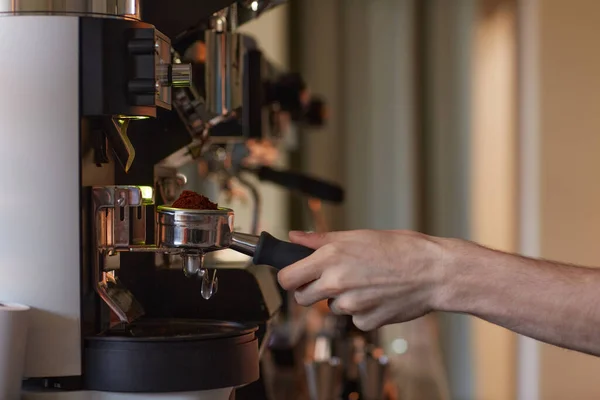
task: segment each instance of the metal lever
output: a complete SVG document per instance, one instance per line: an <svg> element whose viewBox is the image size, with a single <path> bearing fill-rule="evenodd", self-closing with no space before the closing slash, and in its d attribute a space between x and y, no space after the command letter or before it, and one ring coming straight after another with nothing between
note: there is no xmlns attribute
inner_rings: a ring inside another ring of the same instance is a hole
<svg viewBox="0 0 600 400"><path fill-rule="evenodd" d="M332 358L325 361L315 361L306 363L305 368L308 384L310 400L337 400L340 394L342 373L343 371L339 358Z"/></svg>
<svg viewBox="0 0 600 400"><path fill-rule="evenodd" d="M361 390L365 400L384 400L384 389L386 376L389 366L388 358L385 356L376 356L370 352L367 352L362 360L359 364L359 374Z"/></svg>

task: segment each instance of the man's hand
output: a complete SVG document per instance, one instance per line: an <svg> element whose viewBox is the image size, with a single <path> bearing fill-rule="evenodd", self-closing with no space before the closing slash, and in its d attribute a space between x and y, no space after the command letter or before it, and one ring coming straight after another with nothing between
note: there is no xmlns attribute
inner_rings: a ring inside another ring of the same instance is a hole
<svg viewBox="0 0 600 400"><path fill-rule="evenodd" d="M324 234L309 234L291 233L292 242L316 249L313 255L280 271L278 279L284 288L295 291L295 296L300 305L309 305L324 299L330 299L332 312L351 315L355 324L361 330L371 330L386 324L408 321L419 317L433 310L465 313L481 318L519 333L558 346L600 356L600 342L596 330L600 323L600 269L580 267L543 260L537 260L492 250L466 241L436 238L413 232L399 231L355 231Z"/></svg>
<svg viewBox="0 0 600 400"><path fill-rule="evenodd" d="M330 309L337 314L352 315L354 323L361 330L371 330L386 324L408 321L422 316L431 311L435 305L437 294L443 292L445 269L445 252L442 240L414 232L400 231L369 231L365 230L322 234L307 234L293 231L290 235L291 241L317 250L313 255L281 271L278 276L280 284L286 289L295 292L295 298L299 304L307 306L330 298Z"/></svg>

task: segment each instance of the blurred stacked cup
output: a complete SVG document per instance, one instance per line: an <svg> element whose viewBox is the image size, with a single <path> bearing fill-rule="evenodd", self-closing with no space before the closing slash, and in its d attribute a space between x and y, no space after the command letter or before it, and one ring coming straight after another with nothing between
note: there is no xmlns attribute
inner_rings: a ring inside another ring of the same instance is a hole
<svg viewBox="0 0 600 400"><path fill-rule="evenodd" d="M24 305L11 303L4 303L0 302L0 399L7 400L18 400L21 396L21 387L23 378L26 352L26 344L28 328L29 307Z"/></svg>

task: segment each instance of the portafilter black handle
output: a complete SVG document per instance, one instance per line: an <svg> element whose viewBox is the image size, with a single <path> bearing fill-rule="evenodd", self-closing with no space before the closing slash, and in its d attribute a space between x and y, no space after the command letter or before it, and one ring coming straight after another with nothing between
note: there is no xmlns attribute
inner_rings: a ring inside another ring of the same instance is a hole
<svg viewBox="0 0 600 400"><path fill-rule="evenodd" d="M254 265L268 265L280 270L301 260L313 254L315 250L296 244L280 240L266 232L262 232L259 236L244 234L235 232L232 237L232 242L230 248L237 251L252 257Z"/></svg>

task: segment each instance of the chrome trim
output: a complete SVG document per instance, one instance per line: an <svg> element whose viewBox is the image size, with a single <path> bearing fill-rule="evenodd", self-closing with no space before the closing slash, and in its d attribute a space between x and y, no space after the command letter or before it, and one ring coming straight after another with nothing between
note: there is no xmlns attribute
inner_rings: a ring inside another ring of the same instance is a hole
<svg viewBox="0 0 600 400"><path fill-rule="evenodd" d="M93 280L95 290L100 297L118 317L122 323L130 323L144 315L144 309L134 296L119 280L114 271L120 267L120 254L114 250L121 248L127 248L130 244L130 208L137 207L144 207L144 200L140 188L133 186L92 187L92 204L94 216L92 220L93 270Z"/></svg>
<svg viewBox="0 0 600 400"><path fill-rule="evenodd" d="M259 242L259 238L258 236L246 234L235 232L232 236L231 241L230 248L238 252L251 257L254 256L256 248Z"/></svg>
<svg viewBox="0 0 600 400"><path fill-rule="evenodd" d="M180 209L163 206L157 206L157 245L159 247L182 249L188 252L192 250L206 252L224 249L229 247L233 230L234 214L232 210L224 208L217 210L194 210Z"/></svg>
<svg viewBox="0 0 600 400"><path fill-rule="evenodd" d="M206 110L213 116L226 115L242 107L244 93L243 88L244 60L245 48L243 35L226 31L226 27L220 26L223 31L215 30L206 30L205 39L207 59L205 77L205 94Z"/></svg>
<svg viewBox="0 0 600 400"><path fill-rule="evenodd" d="M176 88L186 88L192 85L192 64L172 64L171 69L171 85Z"/></svg>
<svg viewBox="0 0 600 400"><path fill-rule="evenodd" d="M60 0L0 0L0 15L24 15L28 14L92 16L101 17L108 17L141 20L140 4L140 0L72 0L68 1Z"/></svg>

